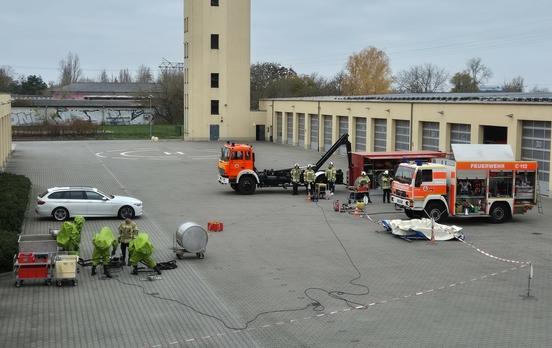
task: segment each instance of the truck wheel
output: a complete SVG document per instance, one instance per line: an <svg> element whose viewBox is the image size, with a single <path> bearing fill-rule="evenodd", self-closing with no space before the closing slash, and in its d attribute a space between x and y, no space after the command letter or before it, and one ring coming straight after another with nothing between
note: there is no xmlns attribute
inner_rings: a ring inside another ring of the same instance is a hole
<svg viewBox="0 0 552 348"><path fill-rule="evenodd" d="M496 203L491 207L490 214L490 218L492 223L502 223L509 219L510 217L510 213L508 207L508 205L504 203Z"/></svg>
<svg viewBox="0 0 552 348"><path fill-rule="evenodd" d="M231 188L235 191L239 190L238 189L238 184L230 184Z"/></svg>
<svg viewBox="0 0 552 348"><path fill-rule="evenodd" d="M429 219L433 218L435 222L439 222L445 219L448 215L446 208L443 203L439 202L431 202L429 203L428 203L425 209L426 214Z"/></svg>
<svg viewBox="0 0 552 348"><path fill-rule="evenodd" d="M256 181L252 176L248 175L246 176L242 176L239 181L238 186L238 193L245 195L250 195L254 193L256 189Z"/></svg>

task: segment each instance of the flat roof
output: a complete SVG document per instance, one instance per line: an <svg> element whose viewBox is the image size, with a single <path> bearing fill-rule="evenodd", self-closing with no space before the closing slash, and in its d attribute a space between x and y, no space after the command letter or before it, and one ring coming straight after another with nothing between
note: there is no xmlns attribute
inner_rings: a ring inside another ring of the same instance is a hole
<svg viewBox="0 0 552 348"><path fill-rule="evenodd" d="M423 150L421 151L402 151L380 152L353 152L352 154L375 159L397 159L414 158L412 157L420 158L424 158L445 157L446 153L439 151L433 151Z"/></svg>

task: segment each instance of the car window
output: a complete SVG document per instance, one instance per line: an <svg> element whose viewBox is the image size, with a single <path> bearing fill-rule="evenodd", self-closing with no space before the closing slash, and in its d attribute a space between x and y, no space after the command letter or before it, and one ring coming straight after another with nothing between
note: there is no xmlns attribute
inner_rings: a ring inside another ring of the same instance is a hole
<svg viewBox="0 0 552 348"><path fill-rule="evenodd" d="M56 192L52 193L47 197L50 199L66 199L68 198L66 194L68 193L64 191L60 191L62 192Z"/></svg>
<svg viewBox="0 0 552 348"><path fill-rule="evenodd" d="M98 193L91 191L86 191L86 195L88 200L101 200L105 197Z"/></svg>
<svg viewBox="0 0 552 348"><path fill-rule="evenodd" d="M76 199L74 200L86 199L85 192L83 191L72 191L68 192L70 193L69 199Z"/></svg>

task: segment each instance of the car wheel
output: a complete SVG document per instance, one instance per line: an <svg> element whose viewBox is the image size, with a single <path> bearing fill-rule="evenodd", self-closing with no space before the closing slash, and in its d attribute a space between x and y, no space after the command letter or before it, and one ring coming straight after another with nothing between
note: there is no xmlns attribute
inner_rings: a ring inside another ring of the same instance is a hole
<svg viewBox="0 0 552 348"><path fill-rule="evenodd" d="M510 215L508 207L508 205L503 203L496 203L491 207L490 214L491 222L496 223L502 223L509 219Z"/></svg>
<svg viewBox="0 0 552 348"><path fill-rule="evenodd" d="M68 219L69 217L69 213L67 209L62 207L56 207L52 212L52 217L57 221L64 221Z"/></svg>
<svg viewBox="0 0 552 348"><path fill-rule="evenodd" d="M439 222L445 219L448 215L446 208L444 204L440 202L431 202L429 203L428 203L425 209L426 214L429 219L433 219L435 222Z"/></svg>
<svg viewBox="0 0 552 348"><path fill-rule="evenodd" d="M133 208L129 206L124 206L122 207L121 207L118 213L118 216L122 219L131 218L131 219L135 217L135 213Z"/></svg>

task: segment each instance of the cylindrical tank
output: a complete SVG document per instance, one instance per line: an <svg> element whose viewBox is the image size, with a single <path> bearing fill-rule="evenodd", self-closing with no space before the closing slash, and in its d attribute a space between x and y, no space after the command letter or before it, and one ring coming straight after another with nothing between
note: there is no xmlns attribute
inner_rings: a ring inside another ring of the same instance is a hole
<svg viewBox="0 0 552 348"><path fill-rule="evenodd" d="M176 234L176 240L178 245L183 248L187 251L192 253L196 253L205 252L208 239L208 234L206 230L198 224L192 222L188 222L183 224L177 229Z"/></svg>

